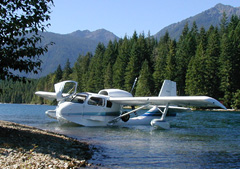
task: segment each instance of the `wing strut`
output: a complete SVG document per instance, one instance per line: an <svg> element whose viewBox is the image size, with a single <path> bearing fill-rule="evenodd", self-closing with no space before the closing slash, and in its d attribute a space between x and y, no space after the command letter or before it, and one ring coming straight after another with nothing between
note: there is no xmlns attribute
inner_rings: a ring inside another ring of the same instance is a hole
<svg viewBox="0 0 240 169"><path fill-rule="evenodd" d="M169 129L170 127L170 126L169 122L165 121L165 118L168 110L169 104L168 102L163 112L158 108L159 110L162 114L161 119L153 119L150 124L155 128L160 129Z"/></svg>
<svg viewBox="0 0 240 169"><path fill-rule="evenodd" d="M135 112L148 106L150 105L148 104L146 105L144 105L140 107L128 112L121 115L108 122L108 123L112 124L115 123L121 118L131 114L131 113L135 113Z"/></svg>
<svg viewBox="0 0 240 169"><path fill-rule="evenodd" d="M162 115L160 120L164 121L168 110L169 104L168 102L166 106L166 108L165 106L163 113L159 107L158 109L162 114Z"/></svg>

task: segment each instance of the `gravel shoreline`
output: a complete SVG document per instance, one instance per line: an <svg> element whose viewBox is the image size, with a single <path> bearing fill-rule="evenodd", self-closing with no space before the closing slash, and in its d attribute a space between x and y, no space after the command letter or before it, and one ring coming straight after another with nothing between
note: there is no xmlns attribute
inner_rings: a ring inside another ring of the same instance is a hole
<svg viewBox="0 0 240 169"><path fill-rule="evenodd" d="M91 165L86 162L92 157L92 152L88 144L66 136L59 134L23 125L11 122L3 121L0 120L0 168L8 169L17 168L74 168L87 167L94 168L94 166L90 167Z"/></svg>

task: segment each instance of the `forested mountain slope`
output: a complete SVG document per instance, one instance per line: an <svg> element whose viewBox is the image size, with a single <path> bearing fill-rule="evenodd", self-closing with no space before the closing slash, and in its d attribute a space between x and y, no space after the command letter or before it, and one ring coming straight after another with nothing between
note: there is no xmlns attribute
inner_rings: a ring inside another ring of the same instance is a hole
<svg viewBox="0 0 240 169"><path fill-rule="evenodd" d="M154 36L158 39L163 36L164 36L165 32L168 31L171 38L179 39L180 36L185 24L188 23L190 26L195 21L198 27L199 28L203 27L206 29L208 29L211 25L215 26L219 26L222 17L224 12L225 12L227 17L230 18L231 18L232 15L235 15L240 16L240 7L234 8L236 7L228 6L230 5L217 4L216 6L207 10L202 12L202 13L196 15L188 18L184 20L177 23L172 24L168 26L167 26L161 30L155 35Z"/></svg>
<svg viewBox="0 0 240 169"><path fill-rule="evenodd" d="M157 96L164 80L165 79L176 81L177 85L177 93L182 96L187 95L206 95L221 100L226 107L231 107L240 108L240 73L239 69L240 61L240 18L237 16L231 16L229 23L227 17L223 16L219 27L212 26L208 29L200 28L194 23L190 26L186 23L178 41L171 38L167 32L159 41L152 37L147 37L143 34L138 35L136 31L130 39L126 37L117 41L110 41L106 46L100 42L96 48L94 54L90 53L80 55L72 68L68 60L63 68L59 65L55 72L37 80L33 83L35 90L54 91L54 84L60 81L72 79L78 82L78 92L97 92L102 89L107 88L119 88L130 92L133 82L137 76L139 80L133 93L136 96ZM31 103L51 103L38 97L33 94L34 88L29 86L29 92L26 88L20 89L19 83L16 87L14 83L2 83L0 87L3 92L1 96L1 101L16 102L24 102L23 97L32 95Z"/></svg>

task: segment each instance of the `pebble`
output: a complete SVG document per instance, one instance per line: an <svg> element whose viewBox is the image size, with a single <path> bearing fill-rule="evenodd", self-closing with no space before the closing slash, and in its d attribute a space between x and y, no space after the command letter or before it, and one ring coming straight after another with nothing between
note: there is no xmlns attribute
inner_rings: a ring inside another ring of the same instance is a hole
<svg viewBox="0 0 240 169"><path fill-rule="evenodd" d="M87 166L91 166L91 164L88 164L87 160L91 158L93 152L89 148L89 144L82 142L77 141L79 140L72 139L63 135L38 129L32 127L21 125L14 123L4 121L0 121L0 168L7 169L18 169L29 168L33 169L54 168L58 168L62 169L78 168Z"/></svg>

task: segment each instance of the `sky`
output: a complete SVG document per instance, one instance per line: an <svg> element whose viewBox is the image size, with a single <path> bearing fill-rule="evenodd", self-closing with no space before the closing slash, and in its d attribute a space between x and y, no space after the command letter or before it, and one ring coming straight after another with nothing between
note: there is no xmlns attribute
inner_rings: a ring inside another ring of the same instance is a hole
<svg viewBox="0 0 240 169"><path fill-rule="evenodd" d="M47 31L56 33L65 34L73 32L77 30L85 30L94 31L100 29L105 29L113 33L122 39L125 35L132 36L134 32L149 34L154 35L163 28L171 24L178 22L202 12L215 6L216 4L221 3L225 5L230 5L234 7L240 7L240 0L54 0L54 6L51 7L51 18L50 22L51 26L47 30Z"/></svg>

